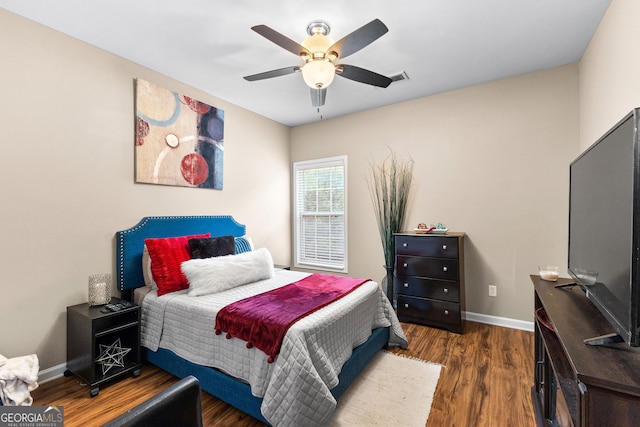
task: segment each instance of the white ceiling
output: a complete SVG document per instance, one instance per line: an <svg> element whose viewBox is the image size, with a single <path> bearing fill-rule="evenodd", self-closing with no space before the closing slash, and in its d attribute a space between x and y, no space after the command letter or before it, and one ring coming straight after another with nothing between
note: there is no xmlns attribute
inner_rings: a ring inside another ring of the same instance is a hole
<svg viewBox="0 0 640 427"><path fill-rule="evenodd" d="M0 0L1 7L156 71L215 96L289 126L294 126L508 77L575 62L580 59L611 0L329 0L274 0ZM389 76L405 71L410 80L392 83L386 90L337 77L327 90L326 104L318 110L311 106L309 90L299 74L252 82L244 81L243 76L288 66L300 65L300 59L249 29L254 25L264 24L298 42L305 38L307 25L313 20L324 19L331 27L330 37L336 41L375 18L382 20L390 31L367 47L345 59L344 63L361 67Z"/></svg>

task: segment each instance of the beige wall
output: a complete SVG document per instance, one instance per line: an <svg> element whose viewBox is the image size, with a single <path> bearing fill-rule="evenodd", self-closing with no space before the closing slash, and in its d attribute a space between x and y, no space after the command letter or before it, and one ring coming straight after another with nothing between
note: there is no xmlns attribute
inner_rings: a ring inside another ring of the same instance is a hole
<svg viewBox="0 0 640 427"><path fill-rule="evenodd" d="M66 306L87 301L87 277L94 273L114 272L114 232L135 225L143 215L170 215L232 214L239 222L244 223L257 246L269 246L276 263L290 263L290 184L289 129L224 101L0 9L0 72L1 116L0 194L3 202L0 211L0 353L7 357L38 353L42 370L66 361ZM223 191L142 184L134 184L134 80L137 76L221 108L225 110L225 163Z"/></svg>
<svg viewBox="0 0 640 427"><path fill-rule="evenodd" d="M640 57L639 53L640 33L638 22L640 18L640 2L636 0L613 0L580 62L580 128L581 150L586 149L624 116L634 108L640 107Z"/></svg>
<svg viewBox="0 0 640 427"><path fill-rule="evenodd" d="M537 272L537 264L556 264L566 271L568 163L578 152L578 68L575 64L429 97L291 129L291 161L340 155L348 155L349 274L382 279L384 260L365 178L369 160L382 158L388 145L401 157L409 156L415 160L415 185L408 213L408 227L414 227L418 223L445 223L450 229L468 233L465 249L467 312L532 321L533 291L528 275ZM497 285L497 297L488 297L488 284Z"/></svg>

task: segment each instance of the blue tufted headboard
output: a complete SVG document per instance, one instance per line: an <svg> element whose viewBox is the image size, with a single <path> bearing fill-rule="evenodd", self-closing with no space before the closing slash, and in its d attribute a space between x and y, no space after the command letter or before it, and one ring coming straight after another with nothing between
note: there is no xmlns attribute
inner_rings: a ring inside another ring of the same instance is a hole
<svg viewBox="0 0 640 427"><path fill-rule="evenodd" d="M142 270L142 255L146 238L173 237L196 234L211 233L211 237L231 235L237 237L245 235L246 225L239 224L230 216L156 216L154 217L145 217L136 225L128 229L116 232L116 267L117 288L121 291L130 291L144 285Z"/></svg>

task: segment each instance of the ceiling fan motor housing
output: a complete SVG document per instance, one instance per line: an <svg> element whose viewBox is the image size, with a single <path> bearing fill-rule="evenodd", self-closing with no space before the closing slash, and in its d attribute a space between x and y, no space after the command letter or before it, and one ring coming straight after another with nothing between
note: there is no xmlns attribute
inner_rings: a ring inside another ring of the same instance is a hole
<svg viewBox="0 0 640 427"><path fill-rule="evenodd" d="M316 20L318 21L313 21L308 25L307 30L307 35L321 34L327 36L330 32L330 28L329 24L324 21L320 20Z"/></svg>
<svg viewBox="0 0 640 427"><path fill-rule="evenodd" d="M302 46L306 48L311 54L311 58L309 58L306 52L300 54L306 62L313 60L327 60L332 61L337 58L337 53L333 52L328 52L328 50L334 43L334 41L328 37L330 30L329 25L323 21L313 21L307 28L308 37L303 41Z"/></svg>

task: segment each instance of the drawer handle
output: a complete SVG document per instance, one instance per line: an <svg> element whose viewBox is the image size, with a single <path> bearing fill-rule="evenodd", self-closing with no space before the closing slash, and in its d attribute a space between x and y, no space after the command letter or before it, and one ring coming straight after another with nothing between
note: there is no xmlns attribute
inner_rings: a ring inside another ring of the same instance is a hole
<svg viewBox="0 0 640 427"><path fill-rule="evenodd" d="M446 294L448 294L449 291L448 288L444 288L443 292Z"/></svg>
<svg viewBox="0 0 640 427"><path fill-rule="evenodd" d="M449 311L445 309L444 312L445 315L449 315Z"/></svg>
<svg viewBox="0 0 640 427"><path fill-rule="evenodd" d="M408 245L407 243L403 243L403 247L405 248L409 246Z"/></svg>
<svg viewBox="0 0 640 427"><path fill-rule="evenodd" d="M407 268L405 267L408 267L408 265L409 264L405 263L404 262L403 267Z"/></svg>
<svg viewBox="0 0 640 427"><path fill-rule="evenodd" d="M445 265L445 267L443 267L443 271L446 272L448 271L448 269Z"/></svg>
<svg viewBox="0 0 640 427"><path fill-rule="evenodd" d="M445 250L447 250L447 245L442 245L442 249Z"/></svg>
<svg viewBox="0 0 640 427"><path fill-rule="evenodd" d="M406 304L403 305L405 306L403 307L408 309L409 308L409 304L404 303Z"/></svg>
<svg viewBox="0 0 640 427"><path fill-rule="evenodd" d="M407 288L409 287L409 284L408 283L404 283L404 287Z"/></svg>

